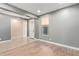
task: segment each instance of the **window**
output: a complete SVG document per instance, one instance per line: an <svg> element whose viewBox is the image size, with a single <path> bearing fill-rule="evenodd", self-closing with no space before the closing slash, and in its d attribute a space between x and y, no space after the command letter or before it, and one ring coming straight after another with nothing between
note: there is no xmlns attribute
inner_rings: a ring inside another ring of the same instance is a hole
<svg viewBox="0 0 79 59"><path fill-rule="evenodd" d="M43 25L42 30L43 35L48 35L48 26L44 26Z"/></svg>
<svg viewBox="0 0 79 59"><path fill-rule="evenodd" d="M48 15L44 15L46 16L42 16L41 21L42 33L44 35L48 35L48 29L49 19Z"/></svg>

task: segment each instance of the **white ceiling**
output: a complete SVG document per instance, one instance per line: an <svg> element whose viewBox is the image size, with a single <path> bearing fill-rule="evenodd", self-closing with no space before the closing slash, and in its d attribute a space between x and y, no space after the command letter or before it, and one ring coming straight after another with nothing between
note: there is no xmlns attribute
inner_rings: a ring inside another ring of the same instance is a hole
<svg viewBox="0 0 79 59"><path fill-rule="evenodd" d="M37 15L41 15L52 11L66 7L72 5L77 4L75 3L9 3L12 5L17 7L21 9L23 9ZM36 11L38 10L42 11L39 13Z"/></svg>

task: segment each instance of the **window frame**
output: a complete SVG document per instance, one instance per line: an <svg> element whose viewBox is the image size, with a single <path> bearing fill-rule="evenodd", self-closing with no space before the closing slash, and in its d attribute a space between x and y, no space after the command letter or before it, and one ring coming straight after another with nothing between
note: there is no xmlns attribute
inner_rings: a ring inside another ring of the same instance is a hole
<svg viewBox="0 0 79 59"><path fill-rule="evenodd" d="M48 25L42 25L42 36L48 36L48 29L49 31ZM47 34L44 34L43 30L44 32L44 27L47 27Z"/></svg>

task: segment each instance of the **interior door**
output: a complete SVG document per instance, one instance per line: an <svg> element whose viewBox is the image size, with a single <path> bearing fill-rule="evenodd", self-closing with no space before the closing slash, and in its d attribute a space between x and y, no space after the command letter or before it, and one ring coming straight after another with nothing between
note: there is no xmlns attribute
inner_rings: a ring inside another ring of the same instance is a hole
<svg viewBox="0 0 79 59"><path fill-rule="evenodd" d="M30 20L29 21L29 36L30 38L34 38L35 34L35 30L34 25L35 21L34 23L34 19Z"/></svg>
<svg viewBox="0 0 79 59"><path fill-rule="evenodd" d="M25 20L23 20L23 36L26 37L27 37L27 21Z"/></svg>
<svg viewBox="0 0 79 59"><path fill-rule="evenodd" d="M27 38L27 21L21 20L23 19L16 18L12 18L11 21L11 38L20 38L26 36Z"/></svg>
<svg viewBox="0 0 79 59"><path fill-rule="evenodd" d="M11 47L16 47L21 45L27 43L27 38L26 40L27 34L27 21L23 19L17 18L12 17L11 20Z"/></svg>

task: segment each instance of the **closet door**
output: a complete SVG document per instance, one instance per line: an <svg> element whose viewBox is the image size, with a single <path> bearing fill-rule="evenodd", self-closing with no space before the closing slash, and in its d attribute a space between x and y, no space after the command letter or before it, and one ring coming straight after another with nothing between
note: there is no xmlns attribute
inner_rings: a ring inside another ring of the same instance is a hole
<svg viewBox="0 0 79 59"><path fill-rule="evenodd" d="M26 37L27 39L27 20L23 20L23 37Z"/></svg>
<svg viewBox="0 0 79 59"><path fill-rule="evenodd" d="M35 27L34 29L35 25L33 24L35 24L34 20L29 20L29 36L30 38L34 38L35 34Z"/></svg>
<svg viewBox="0 0 79 59"><path fill-rule="evenodd" d="M26 36L27 36L27 22L21 19L17 18L12 18L11 21L11 38L20 38Z"/></svg>

